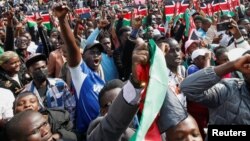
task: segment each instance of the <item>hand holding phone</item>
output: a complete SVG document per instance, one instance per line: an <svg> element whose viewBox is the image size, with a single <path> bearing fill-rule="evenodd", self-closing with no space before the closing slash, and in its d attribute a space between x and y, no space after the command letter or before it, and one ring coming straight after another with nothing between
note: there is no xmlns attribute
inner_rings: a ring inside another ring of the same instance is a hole
<svg viewBox="0 0 250 141"><path fill-rule="evenodd" d="M234 37L236 39L240 39L238 38L242 37L241 33L238 27L237 22L232 19L229 21L231 22L230 26L229 31Z"/></svg>
<svg viewBox="0 0 250 141"><path fill-rule="evenodd" d="M217 31L226 31L231 28L231 22L229 21L225 21L227 22L222 22L217 24Z"/></svg>
<svg viewBox="0 0 250 141"><path fill-rule="evenodd" d="M142 26L142 22L143 16L139 15L141 16L137 16L134 18L133 25L134 28L138 29Z"/></svg>
<svg viewBox="0 0 250 141"><path fill-rule="evenodd" d="M108 25L110 24L108 20L104 19L101 19L98 25L99 30L100 29L104 28Z"/></svg>

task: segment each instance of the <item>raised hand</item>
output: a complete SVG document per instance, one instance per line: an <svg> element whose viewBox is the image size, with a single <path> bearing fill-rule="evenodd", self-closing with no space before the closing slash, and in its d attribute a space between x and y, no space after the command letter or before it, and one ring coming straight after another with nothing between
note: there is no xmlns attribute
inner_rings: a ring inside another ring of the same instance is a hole
<svg viewBox="0 0 250 141"><path fill-rule="evenodd" d="M59 4L55 4L52 9L53 9L53 15L55 16L60 20L61 19L65 19L66 16L69 11L69 7L65 4L67 3L57 3Z"/></svg>
<svg viewBox="0 0 250 141"><path fill-rule="evenodd" d="M218 23L218 18L216 14L214 14L212 18L212 24L215 25Z"/></svg>
<svg viewBox="0 0 250 141"><path fill-rule="evenodd" d="M232 19L230 20L231 24L228 26L230 26L229 29L229 31L233 34L234 38L238 39L239 38L242 36L238 27L237 22Z"/></svg>
<svg viewBox="0 0 250 141"><path fill-rule="evenodd" d="M134 19L133 24L133 28L138 29L142 26L142 22L143 16L136 16Z"/></svg>
<svg viewBox="0 0 250 141"><path fill-rule="evenodd" d="M101 13L102 18L101 16L102 19L107 19L106 13L107 12L103 9Z"/></svg>
<svg viewBox="0 0 250 141"><path fill-rule="evenodd" d="M16 30L21 30L23 25L20 21L16 26Z"/></svg>
<svg viewBox="0 0 250 141"><path fill-rule="evenodd" d="M43 18L39 15L37 14L36 18L36 22L39 27L42 25Z"/></svg>
<svg viewBox="0 0 250 141"><path fill-rule="evenodd" d="M7 18L8 21L12 20L14 17L14 13L15 13L14 9L12 9L8 11L4 13L3 12L3 16Z"/></svg>
<svg viewBox="0 0 250 141"><path fill-rule="evenodd" d="M106 26L110 24L110 22L106 19L101 19L98 25L98 28L101 29L105 28Z"/></svg>
<svg viewBox="0 0 250 141"><path fill-rule="evenodd" d="M113 23L116 19L116 14L113 12L110 13L111 21L113 21Z"/></svg>
<svg viewBox="0 0 250 141"><path fill-rule="evenodd" d="M138 76L137 75L137 67L138 65L142 65L143 66L147 64L149 60L149 53L147 44L142 40L144 39L138 38L137 38L135 42L136 42L136 45L132 55L132 79L135 80L139 83L141 83L138 78L140 77Z"/></svg>

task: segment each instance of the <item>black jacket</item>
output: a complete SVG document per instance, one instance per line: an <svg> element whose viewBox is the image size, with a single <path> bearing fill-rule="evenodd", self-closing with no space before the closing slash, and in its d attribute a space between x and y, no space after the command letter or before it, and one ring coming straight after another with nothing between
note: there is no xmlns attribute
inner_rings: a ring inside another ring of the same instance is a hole
<svg viewBox="0 0 250 141"><path fill-rule="evenodd" d="M65 141L77 141L77 139L76 134L72 131L73 129L73 124L71 120L70 121L70 116L68 112L64 110L54 109L47 109L43 111L40 112L44 115L48 115L48 121L51 127L52 134L53 133L58 133L62 136L62 140Z"/></svg>
<svg viewBox="0 0 250 141"><path fill-rule="evenodd" d="M135 45L136 44L129 40L128 39L125 43L125 45L121 45L124 47L120 47L116 49L115 50L113 54L114 62L117 68L119 75L119 79L123 81L124 81L128 80L130 75L132 71L132 55Z"/></svg>
<svg viewBox="0 0 250 141"><path fill-rule="evenodd" d="M18 72L18 76L20 83L20 84L11 78L6 72L5 70L0 67L0 87L8 89L12 91L15 97L22 91L23 86L30 82L31 78L29 76L26 71L26 67L23 65L20 66L20 71Z"/></svg>
<svg viewBox="0 0 250 141"><path fill-rule="evenodd" d="M48 59L50 52L54 51L53 50L52 47L50 43L47 35L46 30L45 31L43 27L38 27L38 30L39 36L42 42L43 48L43 52L46 56Z"/></svg>

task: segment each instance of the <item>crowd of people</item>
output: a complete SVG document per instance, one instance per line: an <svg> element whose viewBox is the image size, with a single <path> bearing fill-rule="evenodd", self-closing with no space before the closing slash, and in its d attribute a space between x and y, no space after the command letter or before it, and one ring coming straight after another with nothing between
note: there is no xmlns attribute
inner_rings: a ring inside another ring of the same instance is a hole
<svg viewBox="0 0 250 141"><path fill-rule="evenodd" d="M167 76L167 92L157 120L157 125L163 141L192 140L202 141L207 139L207 131L208 125L250 125L250 119L249 93L250 79L250 1L240 0L240 5L229 12L215 12L212 16L203 11L200 7L201 0L188 0L189 5L182 17L175 12L169 21L164 13L166 1L149 1L145 4L121 0L111 5L109 1L41 1L35 2L31 0L18 2L9 0L1 3L0 30L0 140L13 141L50 141L54 140L75 141L97 141L101 140L108 141L129 140L139 127L142 115L139 104L144 100L141 96L145 87L144 81L140 79L137 65L145 66L149 63L153 53L149 49L149 41L153 41L160 50L166 65L166 72L158 75ZM39 12L46 11L49 15L50 28L44 25L43 18ZM90 9L89 16L78 14L75 10L84 7ZM31 27L27 18L33 12L35 16L35 25ZM147 9L147 15L134 14L134 9ZM128 13L131 17L129 24L125 24Z"/></svg>

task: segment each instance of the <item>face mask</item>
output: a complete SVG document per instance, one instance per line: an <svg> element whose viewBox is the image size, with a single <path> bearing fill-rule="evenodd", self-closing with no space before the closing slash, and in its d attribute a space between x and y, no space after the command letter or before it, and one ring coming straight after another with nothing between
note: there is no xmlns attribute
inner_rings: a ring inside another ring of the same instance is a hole
<svg viewBox="0 0 250 141"><path fill-rule="evenodd" d="M47 67L46 69L38 70L39 71L34 71L32 75L33 75L33 79L38 82L42 83L42 82L46 81L48 73Z"/></svg>

